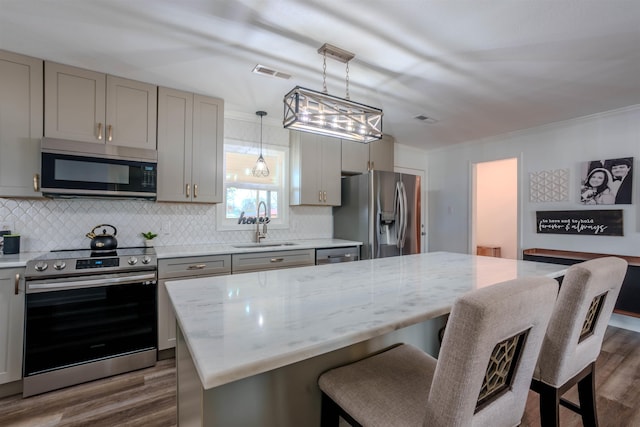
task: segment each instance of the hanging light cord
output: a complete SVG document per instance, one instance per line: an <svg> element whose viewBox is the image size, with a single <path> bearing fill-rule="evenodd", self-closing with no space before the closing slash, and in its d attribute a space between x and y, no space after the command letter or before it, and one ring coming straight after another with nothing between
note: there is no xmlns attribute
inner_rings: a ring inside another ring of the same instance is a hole
<svg viewBox="0 0 640 427"><path fill-rule="evenodd" d="M350 99L349 90L349 61L347 61L346 64L346 99L348 100Z"/></svg>
<svg viewBox="0 0 640 427"><path fill-rule="evenodd" d="M326 82L326 50L323 54L323 91L325 94L328 93Z"/></svg>

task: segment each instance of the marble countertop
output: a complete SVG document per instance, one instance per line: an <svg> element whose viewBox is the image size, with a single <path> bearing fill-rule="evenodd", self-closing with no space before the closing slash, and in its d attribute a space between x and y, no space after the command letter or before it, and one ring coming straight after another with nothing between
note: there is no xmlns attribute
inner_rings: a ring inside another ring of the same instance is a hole
<svg viewBox="0 0 640 427"><path fill-rule="evenodd" d="M361 242L352 241L340 239L326 238L322 239L292 240L287 242L295 244L284 246L273 246L274 243L281 243L283 242L264 240L262 246L240 247L235 246L243 246L250 245L252 242L244 242L217 244L182 245L162 246L155 247L156 252L159 259L167 258L197 256L272 251L337 247L358 246L362 244ZM0 252L0 268L5 268L24 267L29 260L40 256L47 252L23 252L13 255L5 255Z"/></svg>
<svg viewBox="0 0 640 427"><path fill-rule="evenodd" d="M363 243L359 242L340 239L328 238L321 239L293 240L283 242L265 239L258 245L251 242L226 243L216 244L183 245L167 246L159 246L155 248L159 259L166 258L197 256L207 255L228 254L274 251L305 249L358 246ZM291 245L273 246L280 243L294 243Z"/></svg>
<svg viewBox="0 0 640 427"><path fill-rule="evenodd" d="M204 388L208 389L316 356L448 313L455 298L469 290L520 277L542 275L553 277L561 276L567 267L551 264L441 252L280 270L166 282L167 289L179 323Z"/></svg>
<svg viewBox="0 0 640 427"><path fill-rule="evenodd" d="M29 260L40 256L46 252L22 252L17 254L5 255L0 252L0 268L17 268L24 267Z"/></svg>

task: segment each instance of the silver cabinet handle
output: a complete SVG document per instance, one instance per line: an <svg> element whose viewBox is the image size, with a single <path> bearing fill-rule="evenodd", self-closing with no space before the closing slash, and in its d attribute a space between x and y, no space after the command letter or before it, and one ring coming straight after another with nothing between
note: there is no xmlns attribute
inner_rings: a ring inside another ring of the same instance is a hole
<svg viewBox="0 0 640 427"><path fill-rule="evenodd" d="M36 173L33 177L33 188L35 192L39 192L40 190L40 175Z"/></svg>
<svg viewBox="0 0 640 427"><path fill-rule="evenodd" d="M186 269L191 270L198 270L206 268L208 266L205 264L193 264L195 265L191 265Z"/></svg>
<svg viewBox="0 0 640 427"><path fill-rule="evenodd" d="M198 197L198 185L196 184L194 184L193 193L193 197L196 198Z"/></svg>
<svg viewBox="0 0 640 427"><path fill-rule="evenodd" d="M98 123L98 127L97 128L98 134L97 138L98 140L102 140L103 138L103 125L102 123Z"/></svg>
<svg viewBox="0 0 640 427"><path fill-rule="evenodd" d="M19 273L15 275L15 281L14 294L17 295L19 294L19 287L20 279L20 275Z"/></svg>
<svg viewBox="0 0 640 427"><path fill-rule="evenodd" d="M107 132L107 139L110 143L111 142L113 138L112 131L112 125L108 125Z"/></svg>
<svg viewBox="0 0 640 427"><path fill-rule="evenodd" d="M189 198L190 196L190 184L186 184L186 197Z"/></svg>
<svg viewBox="0 0 640 427"><path fill-rule="evenodd" d="M321 202L322 202L322 191L318 191L318 201Z"/></svg>
<svg viewBox="0 0 640 427"><path fill-rule="evenodd" d="M271 258L270 261L271 263L280 262L284 261L284 258Z"/></svg>
<svg viewBox="0 0 640 427"><path fill-rule="evenodd" d="M323 193L323 202L325 202L326 204L327 198L327 193L325 190Z"/></svg>

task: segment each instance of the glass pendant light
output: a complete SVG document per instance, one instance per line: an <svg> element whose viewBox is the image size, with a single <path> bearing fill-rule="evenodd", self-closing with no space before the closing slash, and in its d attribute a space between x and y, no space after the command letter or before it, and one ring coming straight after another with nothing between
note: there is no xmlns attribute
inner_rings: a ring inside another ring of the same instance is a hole
<svg viewBox="0 0 640 427"><path fill-rule="evenodd" d="M264 111L258 111L254 114L260 116L260 153L255 165L252 170L252 175L256 177L265 177L269 176L269 169L264 159L262 152L262 131L263 127L262 123L263 117L268 114Z"/></svg>

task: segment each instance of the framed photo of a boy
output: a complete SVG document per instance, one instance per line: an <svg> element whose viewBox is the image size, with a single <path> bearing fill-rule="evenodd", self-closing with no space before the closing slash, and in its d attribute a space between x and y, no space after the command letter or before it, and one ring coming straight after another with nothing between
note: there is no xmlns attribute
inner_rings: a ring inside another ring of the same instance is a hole
<svg viewBox="0 0 640 427"><path fill-rule="evenodd" d="M596 160L583 163L581 175L582 179L580 193L580 203L584 205L598 205L631 204L632 200L633 171L634 157L626 157L603 160Z"/></svg>

